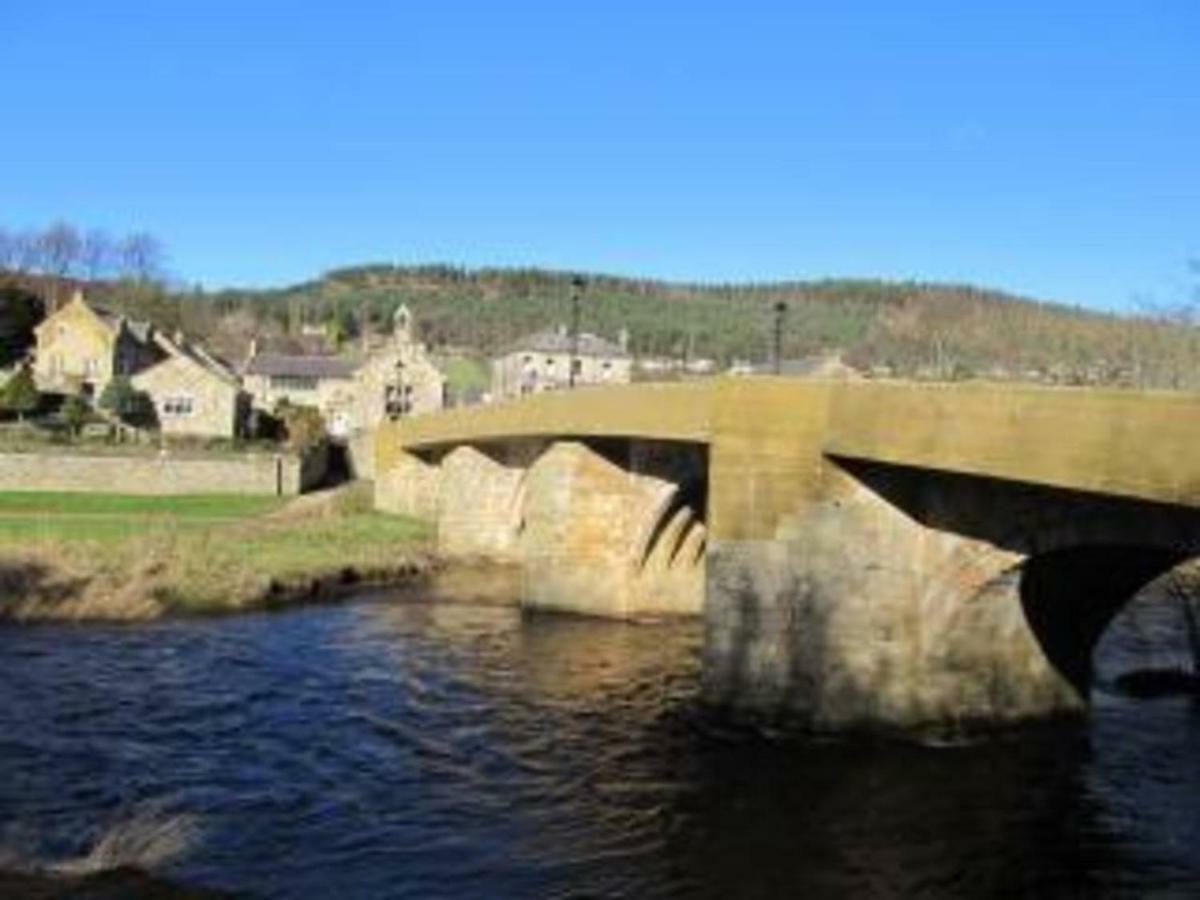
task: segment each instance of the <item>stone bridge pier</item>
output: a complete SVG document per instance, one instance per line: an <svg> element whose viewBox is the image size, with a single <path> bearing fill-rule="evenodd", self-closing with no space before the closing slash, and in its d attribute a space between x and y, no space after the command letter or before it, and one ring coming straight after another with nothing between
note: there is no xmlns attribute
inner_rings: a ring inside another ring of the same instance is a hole
<svg viewBox="0 0 1200 900"><path fill-rule="evenodd" d="M438 551L444 558L516 565L521 569L521 603L524 608L631 619L700 614L703 606L707 528L704 523L707 469L705 447L692 443L607 439L495 442L478 445L461 445L434 456L401 453L381 476L379 507L436 521Z"/></svg>

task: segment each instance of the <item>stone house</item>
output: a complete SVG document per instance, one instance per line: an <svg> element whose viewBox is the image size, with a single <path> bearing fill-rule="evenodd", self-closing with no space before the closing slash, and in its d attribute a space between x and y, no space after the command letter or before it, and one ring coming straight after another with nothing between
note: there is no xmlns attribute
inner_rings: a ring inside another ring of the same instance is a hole
<svg viewBox="0 0 1200 900"><path fill-rule="evenodd" d="M252 344L250 357L243 368L242 380L255 408L270 413L281 403L317 408L321 413L331 434L348 428L353 402L354 361L345 357L296 355L258 352L256 345Z"/></svg>
<svg viewBox="0 0 1200 900"><path fill-rule="evenodd" d="M153 400L161 434L172 436L217 437L233 438L242 434L248 403L237 376L231 369L198 346L187 343L180 336L170 339L156 333L153 339L163 353L162 359L133 376L131 380L134 387L147 393Z"/></svg>
<svg viewBox="0 0 1200 900"><path fill-rule="evenodd" d="M632 375L632 360L625 347L626 342L624 332L619 345L591 333L579 333L577 343L561 324L557 329L534 333L514 343L500 356L493 360L492 393L495 400L568 387L574 368L576 385L629 383Z"/></svg>
<svg viewBox="0 0 1200 900"><path fill-rule="evenodd" d="M155 330L151 323L133 320L87 303L81 291L76 291L69 302L41 322L35 329L36 344L33 371L39 390L49 393L78 394L90 398L97 397L112 378L119 375L131 376L163 358L164 352L154 340Z"/></svg>
<svg viewBox="0 0 1200 900"><path fill-rule="evenodd" d="M359 398L359 420L362 427L372 428L385 418L395 418L440 410L445 404L446 378L430 357L424 344L415 338L411 313L403 304L394 312L392 333L389 339L369 350L356 372L357 387Z"/></svg>
<svg viewBox="0 0 1200 900"><path fill-rule="evenodd" d="M243 369L243 382L256 408L270 413L281 402L318 408L332 437L343 439L374 429L381 420L442 409L446 379L430 359L424 345L414 339L410 312L402 305L395 314L392 335L376 346L365 341L364 352L357 356L292 355L261 353L252 344L251 355Z"/></svg>
<svg viewBox="0 0 1200 900"><path fill-rule="evenodd" d="M35 327L34 377L41 392L79 395L95 401L114 377L127 376L133 386L151 397L162 434L171 436L234 437L240 433L246 406L237 376L228 366L179 335L170 338L149 322L137 321L87 303L81 291L76 291L70 301Z"/></svg>

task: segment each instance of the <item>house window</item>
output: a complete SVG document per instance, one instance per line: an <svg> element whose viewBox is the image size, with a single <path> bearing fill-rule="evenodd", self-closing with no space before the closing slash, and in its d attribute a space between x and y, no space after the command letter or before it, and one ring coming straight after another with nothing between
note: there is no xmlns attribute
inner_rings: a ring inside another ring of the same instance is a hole
<svg viewBox="0 0 1200 900"><path fill-rule="evenodd" d="M180 395L178 396L169 396L163 399L161 410L164 416L173 417L180 417L189 416L193 413L194 405L193 397L186 395Z"/></svg>
<svg viewBox="0 0 1200 900"><path fill-rule="evenodd" d="M571 370L573 374L578 375L582 374L582 360L578 358L573 358L571 361Z"/></svg>
<svg viewBox="0 0 1200 900"><path fill-rule="evenodd" d="M277 375L270 378L271 387L279 390L298 391L315 391L317 387L317 381L316 377L289 375Z"/></svg>
<svg viewBox="0 0 1200 900"><path fill-rule="evenodd" d="M84 368L85 376L89 377L93 377L98 373L99 367L98 360L94 358L90 358L85 361Z"/></svg>
<svg viewBox="0 0 1200 900"><path fill-rule="evenodd" d="M388 386L385 393L385 405L387 414L394 417L411 414L413 407L413 386L408 384L400 386L396 385Z"/></svg>

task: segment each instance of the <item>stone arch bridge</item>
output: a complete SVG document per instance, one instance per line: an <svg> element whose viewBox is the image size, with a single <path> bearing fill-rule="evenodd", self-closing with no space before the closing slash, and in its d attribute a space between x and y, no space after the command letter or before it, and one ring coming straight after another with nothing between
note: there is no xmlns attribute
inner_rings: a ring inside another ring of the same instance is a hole
<svg viewBox="0 0 1200 900"><path fill-rule="evenodd" d="M1200 550L1200 395L999 385L727 378L698 383L591 388L418 417L384 425L377 439L377 506L436 520L440 550L448 556L481 556L520 566L525 607L624 617L702 614L705 620L704 683L707 700L723 707L826 729L996 724L1081 710L1089 694L1092 649L1109 620L1139 588Z"/></svg>

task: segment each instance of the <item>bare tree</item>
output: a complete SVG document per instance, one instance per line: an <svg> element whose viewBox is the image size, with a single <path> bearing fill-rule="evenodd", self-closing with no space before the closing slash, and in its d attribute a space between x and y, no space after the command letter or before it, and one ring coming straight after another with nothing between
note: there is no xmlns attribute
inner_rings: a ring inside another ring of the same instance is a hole
<svg viewBox="0 0 1200 900"><path fill-rule="evenodd" d="M91 229L83 236L80 257L81 274L90 281L98 280L108 274L116 264L117 249L113 238L103 229Z"/></svg>
<svg viewBox="0 0 1200 900"><path fill-rule="evenodd" d="M119 263L123 275L139 282L150 282L161 276L164 264L165 254L161 242L151 234L144 232L137 232L126 237L119 245Z"/></svg>
<svg viewBox="0 0 1200 900"><path fill-rule="evenodd" d="M83 241L75 227L63 221L59 221L52 224L40 237L46 273L50 276L50 287L47 298L48 313L53 313L57 307L63 284L69 275L75 271L80 261Z"/></svg>
<svg viewBox="0 0 1200 900"><path fill-rule="evenodd" d="M45 248L40 235L32 231L24 231L13 234L14 248L14 254L17 262L16 267L20 272L31 273L45 271Z"/></svg>
<svg viewBox="0 0 1200 900"><path fill-rule="evenodd" d="M0 270L6 270L11 271L16 269L18 256L16 238L15 234L6 229L0 228Z"/></svg>
<svg viewBox="0 0 1200 900"><path fill-rule="evenodd" d="M72 273L79 262L84 241L75 227L63 221L59 221L54 223L42 233L40 240L43 248L45 266L48 273L59 278L63 278Z"/></svg>

